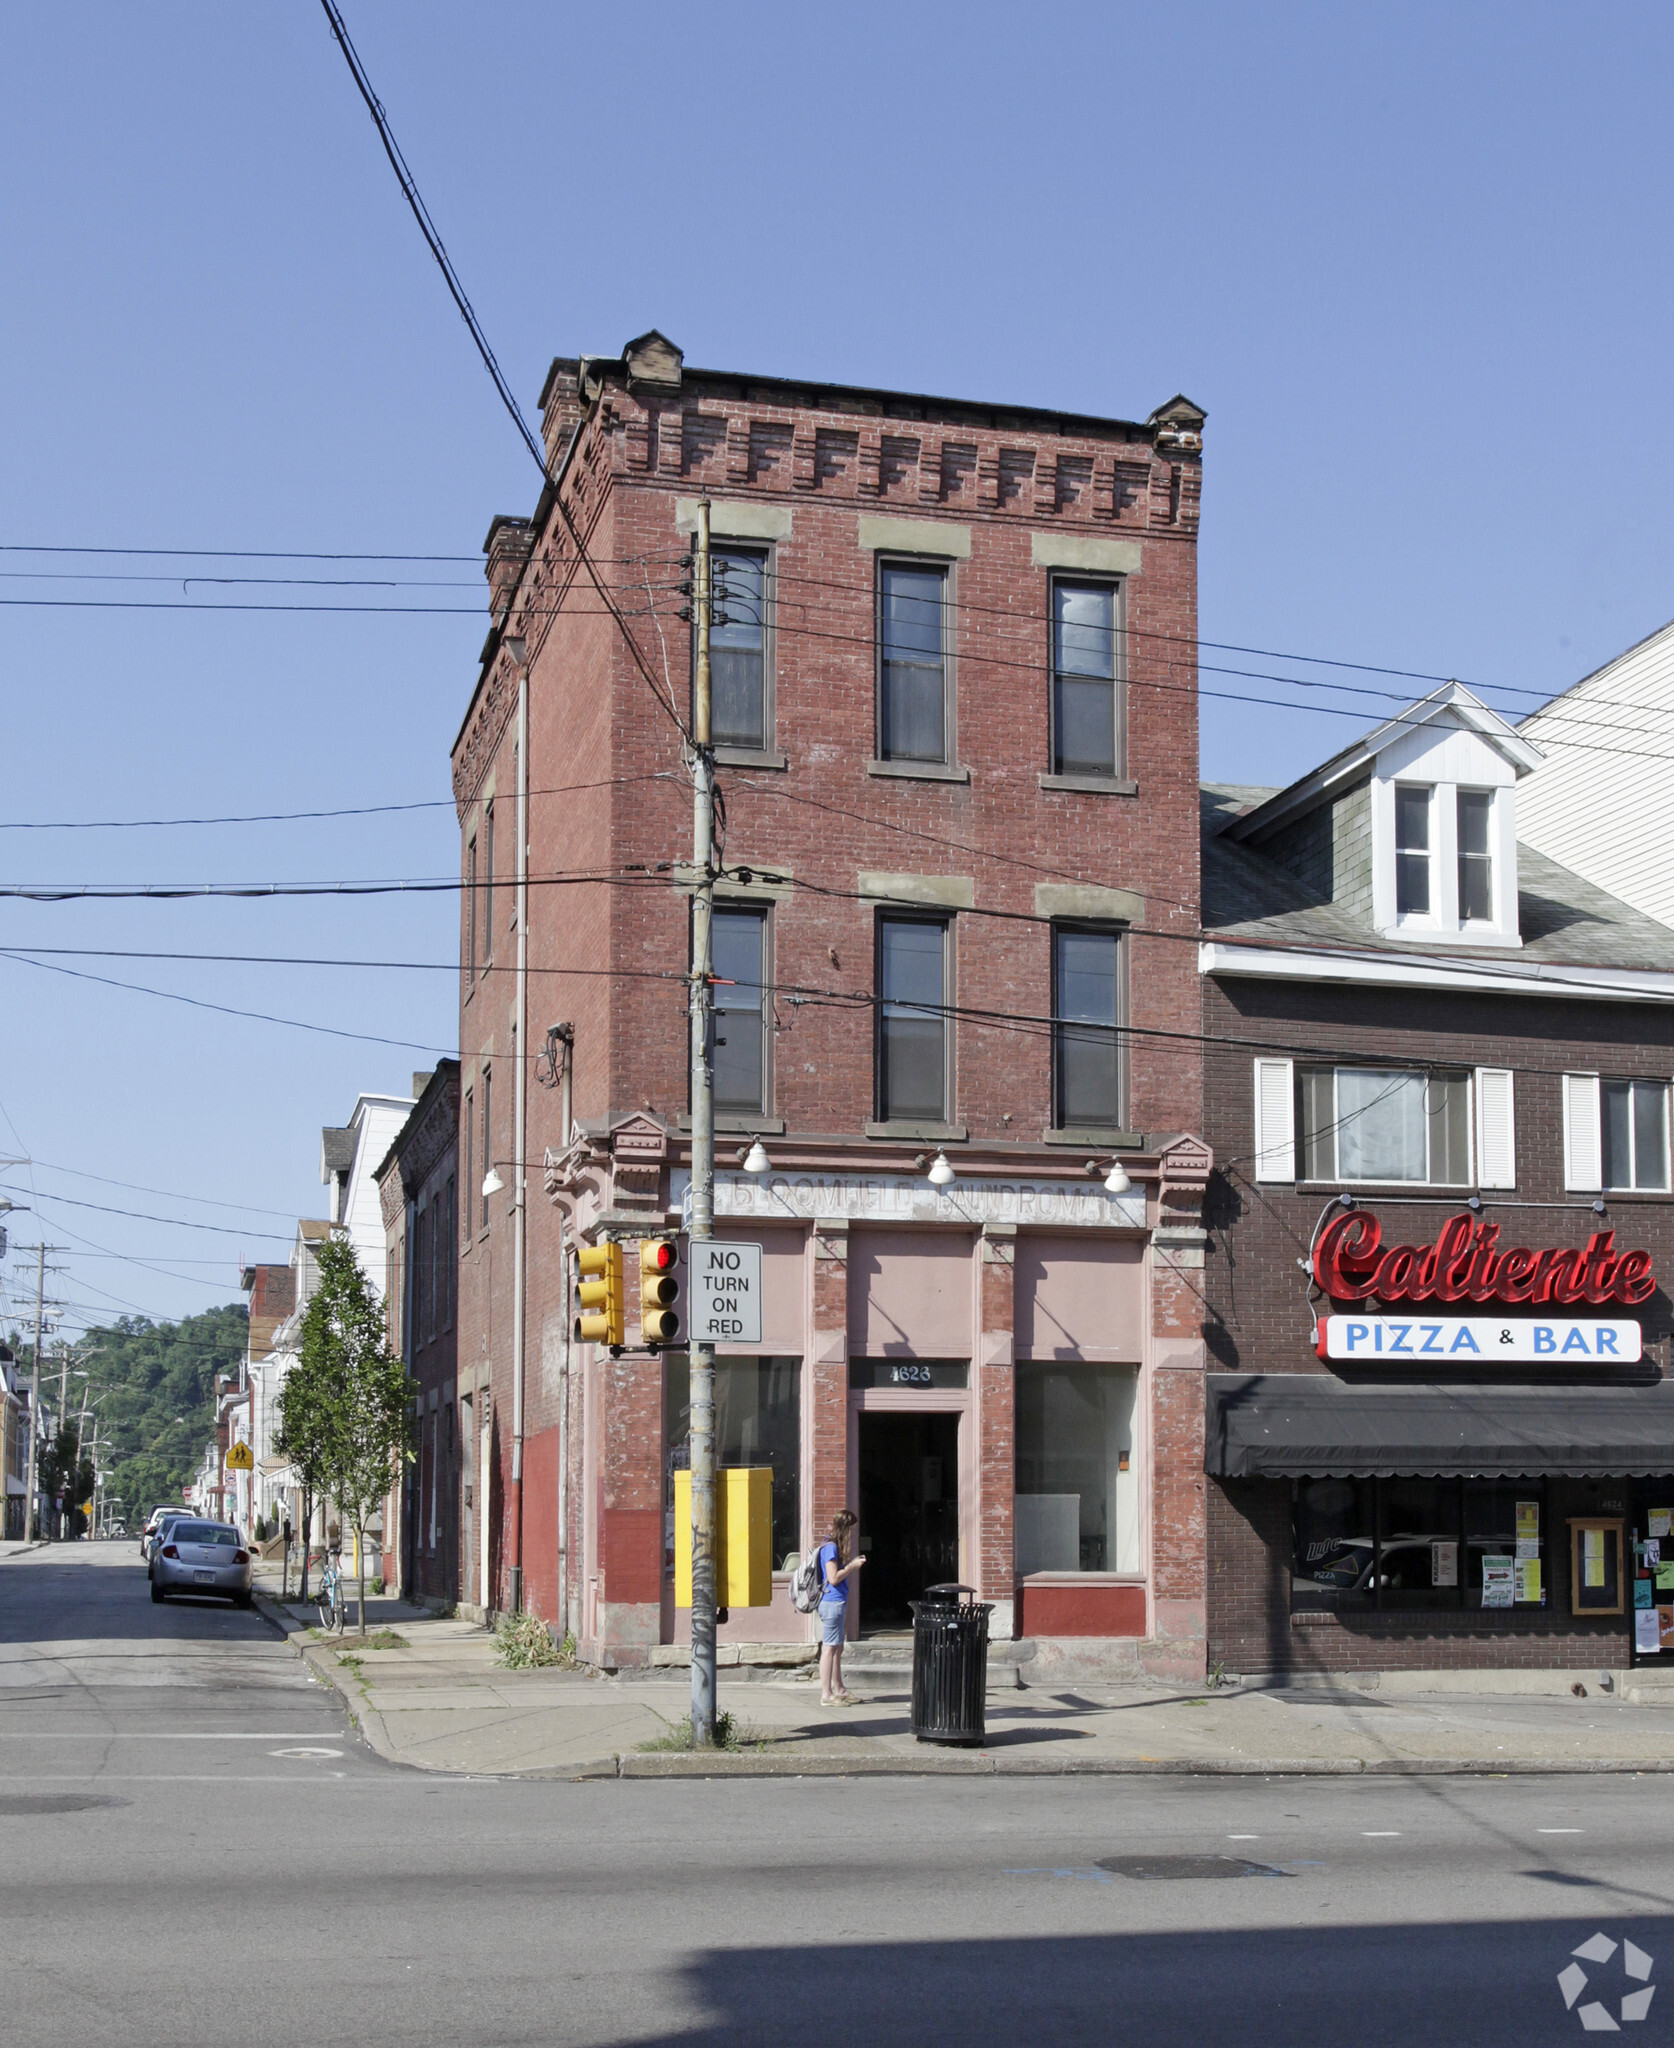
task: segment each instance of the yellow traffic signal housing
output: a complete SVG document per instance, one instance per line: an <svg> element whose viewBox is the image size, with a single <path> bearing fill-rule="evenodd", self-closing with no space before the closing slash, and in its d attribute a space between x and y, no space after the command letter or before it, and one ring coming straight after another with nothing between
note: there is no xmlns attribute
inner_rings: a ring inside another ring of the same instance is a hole
<svg viewBox="0 0 1674 2048"><path fill-rule="evenodd" d="M717 1607L770 1607L772 1600L772 1468L768 1466L722 1468L716 1472L715 1591ZM674 1472L675 1605L690 1608L692 1598L692 1542L689 1468Z"/></svg>
<svg viewBox="0 0 1674 2048"><path fill-rule="evenodd" d="M581 1249L578 1255L577 1312L574 1329L578 1341L599 1343L618 1348L625 1344L625 1322L623 1277L624 1269L622 1245L617 1241Z"/></svg>
<svg viewBox="0 0 1674 2048"><path fill-rule="evenodd" d="M681 1340L679 1245L675 1237L660 1237L640 1240L641 1343L653 1348L674 1345Z"/></svg>

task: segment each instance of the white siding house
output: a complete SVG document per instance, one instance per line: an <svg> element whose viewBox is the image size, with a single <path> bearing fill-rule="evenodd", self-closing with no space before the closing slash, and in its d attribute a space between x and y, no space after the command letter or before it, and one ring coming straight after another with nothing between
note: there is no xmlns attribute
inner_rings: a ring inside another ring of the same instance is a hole
<svg viewBox="0 0 1674 2048"><path fill-rule="evenodd" d="M1518 789L1518 832L1524 842L1645 914L1674 927L1674 842L1664 824L1674 807L1674 623L1670 623L1567 691L1524 722L1518 732L1541 750L1545 760Z"/></svg>

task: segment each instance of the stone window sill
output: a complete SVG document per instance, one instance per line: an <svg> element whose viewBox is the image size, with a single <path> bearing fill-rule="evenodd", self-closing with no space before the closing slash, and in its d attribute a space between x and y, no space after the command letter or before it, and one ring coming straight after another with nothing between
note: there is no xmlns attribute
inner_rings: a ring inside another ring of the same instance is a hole
<svg viewBox="0 0 1674 2048"><path fill-rule="evenodd" d="M754 749L732 745L717 745L714 749L714 759L718 765L746 767L780 771L788 770L788 757L776 751Z"/></svg>
<svg viewBox="0 0 1674 2048"><path fill-rule="evenodd" d="M875 777L928 780L969 784L971 778L969 767L929 762L884 760L873 758L866 763L866 773Z"/></svg>
<svg viewBox="0 0 1674 2048"><path fill-rule="evenodd" d="M1044 773L1037 778L1041 790L1056 790L1132 797L1138 794L1137 781L1126 778Z"/></svg>
<svg viewBox="0 0 1674 2048"><path fill-rule="evenodd" d="M1050 1128L1042 1131L1042 1142L1052 1146L1106 1148L1138 1150L1143 1148L1143 1134L1112 1127L1091 1127L1072 1129Z"/></svg>
<svg viewBox="0 0 1674 2048"><path fill-rule="evenodd" d="M734 1135L783 1135L787 1126L783 1117L756 1116L752 1117L718 1113L713 1118L713 1128L717 1134ZM689 1114L682 1114L678 1121L678 1128L684 1132L691 1131L692 1121Z"/></svg>
<svg viewBox="0 0 1674 2048"><path fill-rule="evenodd" d="M903 1121L869 1121L863 1125L864 1135L869 1138L945 1142L965 1142L968 1138L968 1127L959 1124Z"/></svg>

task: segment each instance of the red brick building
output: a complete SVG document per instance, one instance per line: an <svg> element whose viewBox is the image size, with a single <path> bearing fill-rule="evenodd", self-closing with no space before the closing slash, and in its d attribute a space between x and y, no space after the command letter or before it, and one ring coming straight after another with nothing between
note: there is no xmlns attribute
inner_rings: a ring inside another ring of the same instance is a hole
<svg viewBox="0 0 1674 2048"><path fill-rule="evenodd" d="M496 519L487 540L492 626L452 761L463 848L458 1395L474 1490L461 1593L488 1609L521 1597L606 1667L677 1655L690 1619L673 1605L673 1472L686 1458L686 1359L639 1350L631 1244L627 1347L618 1358L571 1340L570 1256L579 1244L678 1228L689 1171L686 993L692 795L682 755L692 651L679 588L701 497L709 499L724 617L715 642L715 741L726 828L717 909L717 1232L764 1247L765 1341L722 1356L717 1374L720 1460L773 1466L775 1603L731 1614L721 1648L808 1638L785 1596L783 1567L852 1502L868 1557L850 1626L895 1629L923 1584L956 1577L995 1603L994 1629L1054 1655L1199 1671L1204 1623L1201 1073L1197 1045L1196 555L1203 413L1178 399L1139 423L693 370L655 333L613 358L555 362L542 399L551 481L531 519ZM528 776L527 1016L519 1036L515 869L519 775ZM527 1275L520 1362L515 1272L521 1186ZM522 1158L515 1140L519 1062L528 1095ZM771 1167L742 1171L757 1138Z"/></svg>
<svg viewBox="0 0 1674 2048"><path fill-rule="evenodd" d="M458 1061L444 1058L430 1075L414 1074L415 1103L375 1172L386 1239L384 1301L391 1348L405 1361L415 1385L412 1452L387 1511L384 1576L410 1598L454 1603L461 1597L460 1538L462 1450L457 1411L456 1245L459 1233L458 1150L460 1099Z"/></svg>
<svg viewBox="0 0 1674 2048"><path fill-rule="evenodd" d="M1203 943L1206 1133L1216 1154L1207 1217L1209 1656L1235 1673L1618 1668L1674 1653L1674 1512L1674 1391L1668 1275L1674 1268L1669 1076L1674 1073L1674 933L1517 840L1518 785L1539 752L1459 685L1447 685L1284 790L1206 790Z"/></svg>

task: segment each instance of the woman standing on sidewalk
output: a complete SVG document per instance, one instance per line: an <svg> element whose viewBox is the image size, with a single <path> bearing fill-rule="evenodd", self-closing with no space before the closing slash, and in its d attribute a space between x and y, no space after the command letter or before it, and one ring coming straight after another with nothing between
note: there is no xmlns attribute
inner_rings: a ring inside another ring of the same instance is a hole
<svg viewBox="0 0 1674 2048"><path fill-rule="evenodd" d="M848 1541L857 1519L853 1511L843 1508L832 1519L830 1538L820 1546L818 1559L824 1587L818 1612L822 1628L822 1646L820 1655L821 1705L850 1705L856 1703L843 1685L841 1663L846 1632L848 1581L866 1563L863 1555L847 1561Z"/></svg>

